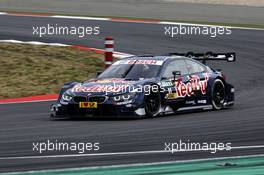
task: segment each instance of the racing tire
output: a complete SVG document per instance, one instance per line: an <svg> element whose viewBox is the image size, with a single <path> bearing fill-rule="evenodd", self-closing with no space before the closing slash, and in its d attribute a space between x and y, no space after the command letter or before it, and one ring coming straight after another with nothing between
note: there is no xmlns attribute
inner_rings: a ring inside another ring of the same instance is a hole
<svg viewBox="0 0 264 175"><path fill-rule="evenodd" d="M224 104L225 98L225 86L222 80L218 79L216 79L213 84L212 91L212 102L213 108L214 110L218 110L222 109Z"/></svg>
<svg viewBox="0 0 264 175"><path fill-rule="evenodd" d="M144 100L145 106L146 117L150 117L150 118L158 116L160 112L161 104L161 98L159 93L157 92L150 92L149 94L145 94Z"/></svg>

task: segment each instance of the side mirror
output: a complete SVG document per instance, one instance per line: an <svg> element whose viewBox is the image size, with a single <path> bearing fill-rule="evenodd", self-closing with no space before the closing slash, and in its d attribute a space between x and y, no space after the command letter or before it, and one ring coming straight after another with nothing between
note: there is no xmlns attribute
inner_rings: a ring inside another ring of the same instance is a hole
<svg viewBox="0 0 264 175"><path fill-rule="evenodd" d="M228 62L234 62L235 60L235 55L233 54L231 54L227 59Z"/></svg>
<svg viewBox="0 0 264 175"><path fill-rule="evenodd" d="M96 77L97 77L103 72L101 71L97 71L96 73Z"/></svg>
<svg viewBox="0 0 264 175"><path fill-rule="evenodd" d="M176 78L177 77L181 76L181 72L179 71L174 71L172 72L174 79L175 82Z"/></svg>

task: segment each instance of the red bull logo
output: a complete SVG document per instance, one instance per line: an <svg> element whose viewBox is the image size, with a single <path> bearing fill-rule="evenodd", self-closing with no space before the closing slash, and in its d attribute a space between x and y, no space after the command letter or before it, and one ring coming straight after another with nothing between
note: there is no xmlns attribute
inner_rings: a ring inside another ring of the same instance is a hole
<svg viewBox="0 0 264 175"><path fill-rule="evenodd" d="M199 76L194 75L189 77L189 81L187 83L183 83L181 79L175 82L175 86L177 95L177 97L182 97L191 96L193 95L195 91L199 91L203 94L206 94L206 92L208 84L209 77L208 74L204 74L205 78L205 79L201 81L199 77Z"/></svg>

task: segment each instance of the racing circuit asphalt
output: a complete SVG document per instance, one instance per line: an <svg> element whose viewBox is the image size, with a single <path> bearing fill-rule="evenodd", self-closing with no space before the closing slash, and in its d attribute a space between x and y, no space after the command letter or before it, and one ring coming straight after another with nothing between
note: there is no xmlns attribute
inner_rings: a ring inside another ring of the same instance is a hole
<svg viewBox="0 0 264 175"><path fill-rule="evenodd" d="M222 68L227 77L227 81L234 85L236 89L236 99L234 108L220 111L212 111L174 115L152 119L134 120L78 120L52 121L48 120L49 112L49 105L53 102L46 102L0 105L0 172L77 167L111 165L133 163L156 162L176 160L185 160L201 158L243 155L264 153L264 148L252 149L242 149L218 152L214 155L207 152L162 153L119 155L71 157L52 158L4 159L4 157L21 156L65 154L72 154L76 152L52 152L40 154L32 151L32 142L44 141L48 139L72 142L100 142L100 151L87 153L105 153L164 150L164 142L177 142L181 140L189 140L193 142L232 142L232 146L249 146L264 145L264 90L264 63L264 31L245 30L233 29L231 35L212 38L208 36L181 36L173 38L164 35L164 25L117 22L63 19L30 17L0 16L0 40L7 39L13 39L25 41L32 41L55 42L70 44L82 44L90 47L103 48L103 40L105 36L113 36L115 40L115 50L135 54L158 54L171 52L198 51L235 51L237 55L237 63L218 62L213 64L214 67ZM39 26L48 24L85 26L83 25L96 25L101 27L101 35L83 38L59 36L45 37L41 38L32 35L32 26Z"/></svg>

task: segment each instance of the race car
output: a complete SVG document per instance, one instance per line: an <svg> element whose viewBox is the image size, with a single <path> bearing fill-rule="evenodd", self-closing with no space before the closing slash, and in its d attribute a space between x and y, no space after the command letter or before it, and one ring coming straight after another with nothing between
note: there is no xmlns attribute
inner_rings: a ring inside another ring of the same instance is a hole
<svg viewBox="0 0 264 175"><path fill-rule="evenodd" d="M51 119L81 117L100 117L110 116L127 118L132 117L140 118L145 117L152 117L189 110L206 110L210 109L219 110L223 108L231 107L234 103L234 87L226 81L225 75L220 70L216 70L206 65L206 61L219 60L224 60L230 62L234 62L236 58L236 53L215 53L211 52L203 53L197 53L190 52L186 53L176 53L160 56L151 55L133 56L118 60L103 72L99 74L96 78L82 82L69 82L65 83L60 92L57 102L51 105Z"/></svg>

